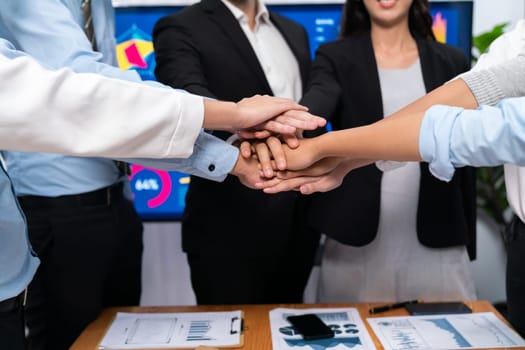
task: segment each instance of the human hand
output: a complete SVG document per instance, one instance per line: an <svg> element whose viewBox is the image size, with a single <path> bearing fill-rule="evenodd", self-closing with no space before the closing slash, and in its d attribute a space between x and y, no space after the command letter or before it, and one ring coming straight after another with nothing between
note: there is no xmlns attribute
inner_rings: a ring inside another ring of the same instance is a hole
<svg viewBox="0 0 525 350"><path fill-rule="evenodd" d="M276 97L265 95L255 95L255 96L243 99L237 103L239 114L239 121L235 127L235 131L240 137L245 139L252 138L266 138L273 134L289 135L293 139L297 132L303 130L314 130L325 125L326 119L308 113L306 107L300 105L289 99Z"/></svg>
<svg viewBox="0 0 525 350"><path fill-rule="evenodd" d="M327 192L340 186L346 174L355 169L372 163L368 160L347 159L338 157L330 157L319 161L308 168L302 170L294 171L279 172L277 177L272 179L259 182L255 184L256 188L262 189L265 193L272 194L284 191L294 190L299 191L303 194L309 194L317 192Z"/></svg>
<svg viewBox="0 0 525 350"><path fill-rule="evenodd" d="M259 164L258 160L254 157L244 158L243 156L239 155L236 163L230 174L237 176L240 182L244 185L248 187L253 189L257 189L256 184L265 180L259 168Z"/></svg>
<svg viewBox="0 0 525 350"><path fill-rule="evenodd" d="M239 147L242 156L246 158L254 156L259 160L260 167L267 178L271 178L275 175L273 170L285 170L287 166L284 146L283 142L291 149L297 148L299 144L299 136L293 135L280 135L279 137L275 136L271 136L263 140L251 139L248 141L246 140L241 142Z"/></svg>
<svg viewBox="0 0 525 350"><path fill-rule="evenodd" d="M280 139L274 136L271 136L264 140L258 140L242 141L239 148L241 155L245 158L249 158L253 157L259 161L259 167L262 171L265 177L272 178L275 176L274 170L286 170L286 160L282 144Z"/></svg>

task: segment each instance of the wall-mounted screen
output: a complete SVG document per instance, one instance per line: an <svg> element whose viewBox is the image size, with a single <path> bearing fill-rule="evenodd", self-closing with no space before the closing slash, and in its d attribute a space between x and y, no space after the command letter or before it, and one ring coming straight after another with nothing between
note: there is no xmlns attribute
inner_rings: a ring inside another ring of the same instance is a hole
<svg viewBox="0 0 525 350"><path fill-rule="evenodd" d="M155 80L154 72L155 62L151 33L157 20L164 16L180 10L184 6L151 6L159 3L159 0L113 0L117 7L116 13L117 58L121 69L134 69L146 80ZM136 166L132 166L131 186L137 210L144 220L177 220L181 218L184 208L184 199L190 179L188 175L175 172L165 172ZM343 3L332 3L294 0L286 3L267 2L269 8L302 24L308 32L312 57L319 44L337 39ZM472 22L473 1L436 1L431 3L431 11L434 22L434 32L438 40L463 49L469 60L471 56ZM160 4L175 3L174 0L162 0Z"/></svg>

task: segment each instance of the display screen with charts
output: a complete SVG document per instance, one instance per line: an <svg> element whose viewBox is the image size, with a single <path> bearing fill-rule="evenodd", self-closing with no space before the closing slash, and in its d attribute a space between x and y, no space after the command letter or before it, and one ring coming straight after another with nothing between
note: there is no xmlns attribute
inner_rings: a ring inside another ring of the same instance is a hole
<svg viewBox="0 0 525 350"><path fill-rule="evenodd" d="M179 11L186 5L196 1L164 0L113 0L116 10L117 57L120 68L135 70L146 80L154 80L155 58L152 40L152 29L160 17ZM136 166L132 166L131 186L137 211L143 220L179 220L184 210L184 201L190 178L187 174L175 172L167 172ZM302 24L305 28L309 36L312 57L317 47L322 43L334 40L338 37L343 1L286 0L278 1L266 1L269 8ZM433 28L438 41L444 42L462 48L469 59L471 54L472 1L430 1L431 11L434 22Z"/></svg>

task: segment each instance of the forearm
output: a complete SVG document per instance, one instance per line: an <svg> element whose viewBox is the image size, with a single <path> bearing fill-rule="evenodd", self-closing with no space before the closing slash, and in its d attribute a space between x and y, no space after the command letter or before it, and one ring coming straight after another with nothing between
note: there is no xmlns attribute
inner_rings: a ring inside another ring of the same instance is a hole
<svg viewBox="0 0 525 350"><path fill-rule="evenodd" d="M36 151L83 156L177 158L189 157L193 150L193 146L202 125L203 107L201 98L164 89L150 87L139 84L110 79L93 74L75 74L68 70L47 71L28 58L22 57L10 60L0 55L0 75L3 81L9 81L9 85L1 86L0 105L5 107L0 129L3 149L25 151ZM6 47L1 52L13 57L17 54ZM31 103L22 100L31 95Z"/></svg>
<svg viewBox="0 0 525 350"><path fill-rule="evenodd" d="M428 108L436 104L452 105L467 108L475 108L477 103L469 88L462 80L458 79L440 87L419 99L401 110L382 120L373 124L357 128L335 131L319 137L319 146L316 151L318 159L327 156L346 156L363 159L378 160L384 159L406 161L418 161L422 159L419 153L419 138L421 123Z"/></svg>
<svg viewBox="0 0 525 350"><path fill-rule="evenodd" d="M236 103L232 102L217 101L204 99L204 119L203 128L213 130L218 130L233 131L238 124L240 119L238 109Z"/></svg>

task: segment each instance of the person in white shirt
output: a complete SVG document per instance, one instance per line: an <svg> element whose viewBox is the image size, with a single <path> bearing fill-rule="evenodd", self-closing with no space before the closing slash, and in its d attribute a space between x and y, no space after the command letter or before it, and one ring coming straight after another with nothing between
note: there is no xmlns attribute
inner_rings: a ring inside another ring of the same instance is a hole
<svg viewBox="0 0 525 350"><path fill-rule="evenodd" d="M295 133L297 129L312 123L323 122L321 118L313 117L300 106L291 100L266 96L258 96L235 103L206 100L199 96L144 85L105 78L96 74L74 74L71 70L48 71L12 47L7 41L0 39L0 146L2 150L39 151L69 154L79 156L100 156L112 158L160 158L159 166L167 170L175 170L169 159L188 157L199 148L196 143L202 127L216 129L249 131L267 129L277 132ZM3 164L0 168L0 293L0 343L4 349L20 350L25 348L22 303L23 292L31 280L38 266L38 258L34 256L28 241L26 224ZM259 178L258 165L254 160L248 161L239 158L230 173L240 175L249 185Z"/></svg>

